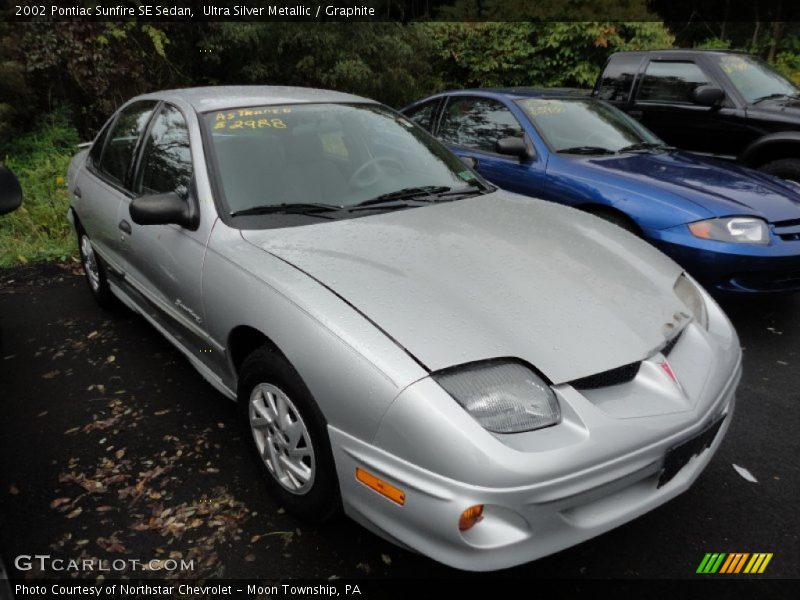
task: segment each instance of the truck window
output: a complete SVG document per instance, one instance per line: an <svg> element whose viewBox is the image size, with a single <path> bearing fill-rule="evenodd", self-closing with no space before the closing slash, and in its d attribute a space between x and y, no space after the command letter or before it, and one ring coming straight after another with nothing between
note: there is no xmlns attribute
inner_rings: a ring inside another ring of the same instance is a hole
<svg viewBox="0 0 800 600"><path fill-rule="evenodd" d="M599 81L595 91L595 96L602 100L613 102L624 102L628 100L635 75L642 60L641 56L632 56L620 55L612 58L607 65Z"/></svg>
<svg viewBox="0 0 800 600"><path fill-rule="evenodd" d="M644 74L637 98L641 101L692 104L692 93L695 88L701 85L707 84L711 81L695 63L683 61L651 61Z"/></svg>

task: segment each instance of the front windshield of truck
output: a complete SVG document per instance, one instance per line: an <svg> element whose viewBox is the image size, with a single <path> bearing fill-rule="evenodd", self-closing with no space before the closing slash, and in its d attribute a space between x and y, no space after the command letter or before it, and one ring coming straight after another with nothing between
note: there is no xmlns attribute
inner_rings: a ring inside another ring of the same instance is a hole
<svg viewBox="0 0 800 600"><path fill-rule="evenodd" d="M565 153L615 153L625 148L639 144L662 145L661 140L637 122L619 110L601 102L587 98L528 98L517 101L534 125L553 151Z"/></svg>
<svg viewBox="0 0 800 600"><path fill-rule="evenodd" d="M800 95L800 89L761 59L745 55L721 55L716 58L719 66L748 104L769 97L794 96Z"/></svg>
<svg viewBox="0 0 800 600"><path fill-rule="evenodd" d="M378 105L320 103L271 106L257 106L216 111L204 114L204 121L212 143L216 169L215 175L230 214L239 214L258 208L310 206L344 208L371 201L378 203L386 195L407 197L410 189L433 193L453 193L482 185L458 158L426 132L404 117Z"/></svg>

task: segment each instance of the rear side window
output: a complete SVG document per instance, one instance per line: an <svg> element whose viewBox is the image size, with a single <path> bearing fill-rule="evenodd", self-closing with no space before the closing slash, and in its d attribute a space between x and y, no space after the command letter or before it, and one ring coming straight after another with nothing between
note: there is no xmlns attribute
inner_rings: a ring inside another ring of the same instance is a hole
<svg viewBox="0 0 800 600"><path fill-rule="evenodd" d="M641 56L633 56L621 55L612 58L603 73L594 94L600 99L612 102L623 102L629 99L634 78L641 60Z"/></svg>
<svg viewBox="0 0 800 600"><path fill-rule="evenodd" d="M429 131L432 131L433 121L439 101L438 99L437 99L415 107L405 113L406 116L422 127Z"/></svg>
<svg viewBox="0 0 800 600"><path fill-rule="evenodd" d="M187 124L181 112L171 105L165 105L154 121L147 138L141 163L136 190L141 193L149 194L175 192L184 199L187 195L192 176L192 159Z"/></svg>
<svg viewBox="0 0 800 600"><path fill-rule="evenodd" d="M521 126L509 109L499 101L486 98L455 97L448 102L441 123L438 135L444 142L469 148L490 152L495 152L495 145L498 140L507 137L523 137L523 132Z"/></svg>
<svg viewBox="0 0 800 600"><path fill-rule="evenodd" d="M146 126L156 103L155 101L143 101L134 103L122 110L111 130L100 160L99 170L114 182L123 184L131 163L138 140Z"/></svg>
<svg viewBox="0 0 800 600"><path fill-rule="evenodd" d="M696 64L692 62L653 61L649 63L642 80L637 99L643 101L674 103L692 103L692 93L697 86L708 84L710 80Z"/></svg>

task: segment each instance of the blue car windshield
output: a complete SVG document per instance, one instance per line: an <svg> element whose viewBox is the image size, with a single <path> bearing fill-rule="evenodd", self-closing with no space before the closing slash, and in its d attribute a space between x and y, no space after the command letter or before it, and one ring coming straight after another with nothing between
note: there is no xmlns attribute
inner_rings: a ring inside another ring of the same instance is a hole
<svg viewBox="0 0 800 600"><path fill-rule="evenodd" d="M229 213L236 214L257 208L307 206L338 208L378 202L412 194L451 193L470 188L479 183L474 174L453 154L424 130L401 115L374 104L309 103L301 104L246 107L209 112L203 115L215 159L215 174Z"/></svg>
<svg viewBox="0 0 800 600"><path fill-rule="evenodd" d="M640 144L659 145L663 143L658 137L621 111L603 103L587 98L527 98L516 101L548 145L554 152L579 153L614 153L622 149Z"/></svg>

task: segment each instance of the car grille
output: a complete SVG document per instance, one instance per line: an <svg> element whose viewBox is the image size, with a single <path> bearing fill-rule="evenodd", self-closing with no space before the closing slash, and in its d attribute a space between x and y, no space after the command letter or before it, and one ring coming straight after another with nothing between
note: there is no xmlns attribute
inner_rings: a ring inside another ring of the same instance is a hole
<svg viewBox="0 0 800 600"><path fill-rule="evenodd" d="M800 219L794 219L774 223L773 226L775 234L785 241L800 241Z"/></svg>
<svg viewBox="0 0 800 600"><path fill-rule="evenodd" d="M602 388L627 383L633 380L639 371L642 362L635 362L593 375L572 381L570 385L576 389L583 390ZM682 330L671 339L662 347L660 351L664 356L668 356L672 351L683 334Z"/></svg>
<svg viewBox="0 0 800 600"><path fill-rule="evenodd" d="M642 362L635 362L590 376L575 380L570 383L574 388L582 390L599 388L622 384L632 381L637 375Z"/></svg>

